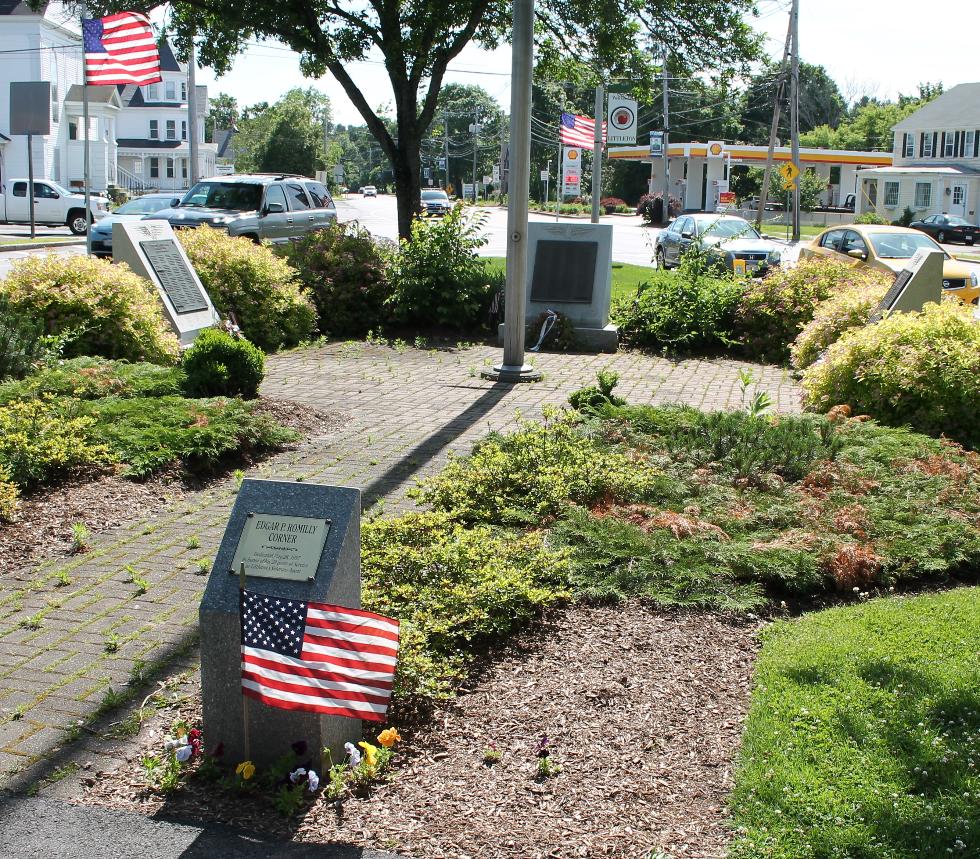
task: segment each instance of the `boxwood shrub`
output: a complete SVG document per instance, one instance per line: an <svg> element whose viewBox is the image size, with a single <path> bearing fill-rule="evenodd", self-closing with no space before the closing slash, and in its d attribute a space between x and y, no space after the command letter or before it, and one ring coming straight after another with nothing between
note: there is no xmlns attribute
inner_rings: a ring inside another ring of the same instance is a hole
<svg viewBox="0 0 980 859"><path fill-rule="evenodd" d="M221 312L234 315L246 337L265 351L294 345L309 337L315 326L315 311L311 301L301 288L294 269L268 247L259 245L244 237L231 237L226 232L206 227L180 231L178 236L213 301Z"/></svg>
<svg viewBox="0 0 980 859"><path fill-rule="evenodd" d="M173 363L178 355L178 342L165 319L160 300L152 284L130 271L124 264L116 265L93 257L79 256L68 257L52 255L33 256L15 264L7 278L0 282L0 296L5 299L9 310L43 322L47 335L64 335L63 354L68 357L88 355L158 363Z"/></svg>
<svg viewBox="0 0 980 859"><path fill-rule="evenodd" d="M927 304L921 313L894 313L874 325L849 329L827 351L823 360L805 370L802 382L806 407L816 411L827 411L837 405L848 405L856 413L868 414L890 425L906 425L932 435L944 434L973 448L980 446L980 424L977 419L977 405L980 401L980 321L974 318L972 308L953 301Z"/></svg>
<svg viewBox="0 0 980 859"><path fill-rule="evenodd" d="M264 375L264 352L245 339L237 338L226 332L218 329L207 329L199 334L193 345L184 355L183 368L186 375L185 392L192 397L241 396L247 399L255 398Z"/></svg>

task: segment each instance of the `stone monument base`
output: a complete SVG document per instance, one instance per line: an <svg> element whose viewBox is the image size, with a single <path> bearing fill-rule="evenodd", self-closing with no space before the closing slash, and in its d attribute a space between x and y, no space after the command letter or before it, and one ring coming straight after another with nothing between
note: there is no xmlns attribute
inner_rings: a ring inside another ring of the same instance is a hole
<svg viewBox="0 0 980 859"><path fill-rule="evenodd" d="M581 327L575 324L574 329L576 335L579 339L583 351L592 352L615 353L618 349L618 326L610 323L601 328ZM498 345L504 345L505 324L501 323L498 327ZM528 330L526 342L531 343L535 342L539 332Z"/></svg>

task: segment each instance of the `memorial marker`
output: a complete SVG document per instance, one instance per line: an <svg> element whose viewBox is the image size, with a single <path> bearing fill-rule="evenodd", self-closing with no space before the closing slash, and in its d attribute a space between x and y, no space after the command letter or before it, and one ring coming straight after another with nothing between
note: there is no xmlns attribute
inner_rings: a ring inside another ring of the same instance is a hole
<svg viewBox="0 0 980 859"><path fill-rule="evenodd" d="M920 311L926 302L939 302L942 297L943 267L945 257L941 250L922 248L911 257L869 319L870 323L878 322L888 313L894 311Z"/></svg>
<svg viewBox="0 0 980 859"><path fill-rule="evenodd" d="M175 237L171 226L166 220L143 220L139 221L120 221L113 224L113 259L124 262L136 273L152 282L156 287L164 307L165 313L182 346L190 346L200 331L218 324L220 318L184 250Z"/></svg>

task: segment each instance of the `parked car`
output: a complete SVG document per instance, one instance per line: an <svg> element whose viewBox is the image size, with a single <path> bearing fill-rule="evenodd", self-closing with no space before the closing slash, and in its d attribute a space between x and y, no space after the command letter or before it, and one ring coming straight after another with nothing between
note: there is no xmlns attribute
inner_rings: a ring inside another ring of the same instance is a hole
<svg viewBox="0 0 980 859"><path fill-rule="evenodd" d="M743 200L740 206L742 210L752 211L753 210L757 211L760 199L759 196L753 196ZM765 209L767 211L775 211L783 208L780 202L771 198L767 198Z"/></svg>
<svg viewBox="0 0 980 859"><path fill-rule="evenodd" d="M377 197L377 190L375 186L369 186L364 186L361 190L362 195L365 197Z"/></svg>
<svg viewBox="0 0 980 859"><path fill-rule="evenodd" d="M178 203L181 192L168 192L148 194L131 200L119 206L93 225L88 237L88 250L90 254L100 257L110 257L112 250L112 238L113 224L120 221L139 220L146 215L160 211Z"/></svg>
<svg viewBox="0 0 980 859"><path fill-rule="evenodd" d="M447 193L441 189L424 189L421 193L421 215L444 215L452 210L452 204L449 199Z"/></svg>
<svg viewBox="0 0 980 859"><path fill-rule="evenodd" d="M336 220L336 207L326 187L321 183L305 177L280 174L241 174L215 177L203 180L192 187L176 205L145 216L146 219L166 219L175 228L194 228L205 225L227 230L230 235L248 237L254 241L269 240L274 243L282 243L327 226Z"/></svg>
<svg viewBox="0 0 980 859"><path fill-rule="evenodd" d="M913 221L909 226L914 229L919 230L933 237L938 243L955 242L962 242L968 245L973 245L976 237L980 232L980 228L961 217L944 214L934 214L919 220Z"/></svg>
<svg viewBox="0 0 980 859"><path fill-rule="evenodd" d="M866 265L894 274L900 272L919 249L934 249L944 254L943 289L968 304L977 304L980 291L976 272L949 255L929 236L916 230L897 226L850 224L827 229L801 248L800 256L804 258L817 258L826 257L849 260L855 265Z"/></svg>
<svg viewBox="0 0 980 859"><path fill-rule="evenodd" d="M693 245L698 244L720 263L730 271L738 269L754 275L762 275L771 268L779 265L781 260L781 246L767 237L760 235L750 223L741 217L709 214L681 215L673 221L668 228L659 233L655 241L655 256L658 267L666 269L680 262L682 255Z"/></svg>
<svg viewBox="0 0 980 859"><path fill-rule="evenodd" d="M44 179L33 182L34 200L34 219L36 224L51 226L67 226L74 235L85 235L87 227L84 193L68 190L52 180ZM30 199L27 195L28 179L14 179L6 180L0 194L0 224L30 224ZM90 209L93 223L108 214L110 201L105 196L90 194Z"/></svg>

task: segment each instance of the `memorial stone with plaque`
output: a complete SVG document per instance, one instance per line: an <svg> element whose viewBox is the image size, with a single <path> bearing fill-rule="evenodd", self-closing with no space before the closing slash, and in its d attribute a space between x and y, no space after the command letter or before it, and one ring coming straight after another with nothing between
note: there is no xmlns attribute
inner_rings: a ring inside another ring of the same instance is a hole
<svg viewBox="0 0 980 859"><path fill-rule="evenodd" d="M563 314L570 320L583 347L592 351L615 352L618 345L618 328L608 322L611 293L611 260L612 226L596 224L561 224L542 222L533 222L528 225L528 278L526 286L526 318L530 325L549 309ZM537 339L538 331L528 331L529 343ZM504 328L502 324L498 331L498 339L503 342Z"/></svg>
<svg viewBox="0 0 980 859"><path fill-rule="evenodd" d="M166 220L142 220L138 221L119 221L113 224L113 259L127 264L133 271L155 284L167 317L182 346L190 346L200 331L218 324L220 318L189 259L174 235L171 225Z"/></svg>
<svg viewBox="0 0 980 859"><path fill-rule="evenodd" d="M243 707L238 571L244 563L248 591L274 598L323 602L359 609L360 603L360 492L356 489L286 481L245 479L237 496L200 606L201 670L204 736L209 747L223 742L227 761L237 763L245 759L245 712L248 719L249 754L256 765L271 763L290 750L291 744L304 740L315 761L321 748L330 747L336 760L343 759L343 745L361 738L360 720L273 707L251 698Z"/></svg>
<svg viewBox="0 0 980 859"><path fill-rule="evenodd" d="M893 311L920 311L926 302L940 302L942 295L943 269L945 256L939 249L920 249L911 257L903 270L899 272L890 288L869 319L873 323L881 320L886 313Z"/></svg>

